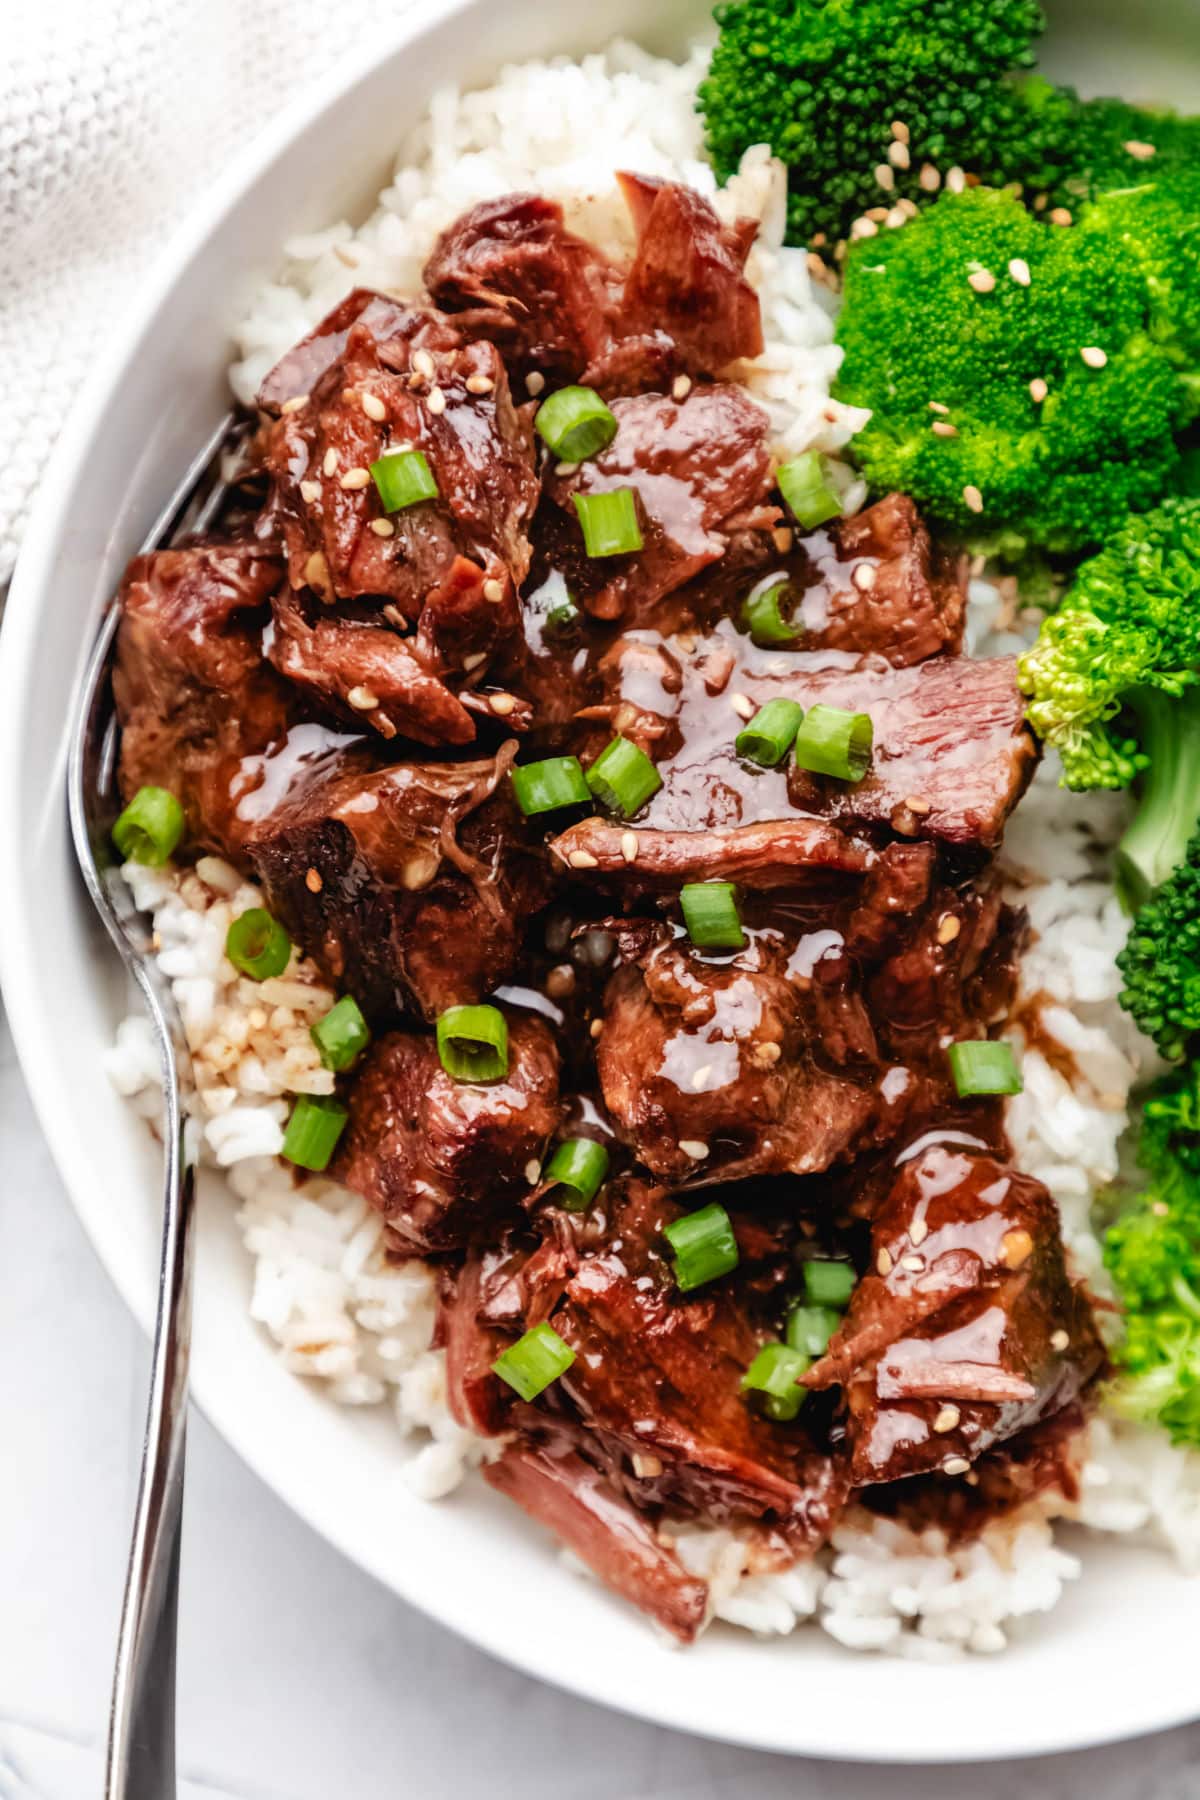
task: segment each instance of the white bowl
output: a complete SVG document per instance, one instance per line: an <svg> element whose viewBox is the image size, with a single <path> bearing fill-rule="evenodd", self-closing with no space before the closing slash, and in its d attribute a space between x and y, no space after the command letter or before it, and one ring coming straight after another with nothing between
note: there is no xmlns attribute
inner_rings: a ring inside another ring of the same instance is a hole
<svg viewBox="0 0 1200 1800"><path fill-rule="evenodd" d="M9 602L0 675L0 838L7 850L0 900L0 966L17 1046L38 1114L79 1215L120 1291L147 1329L152 1318L157 1258L158 1157L145 1129L107 1086L100 1060L123 1006L123 989L81 896L69 855L63 803L64 721L98 612L152 517L226 404L227 326L249 282L270 273L284 236L364 209L385 178L400 121L415 114L440 80L483 81L507 58L593 48L618 31L671 50L706 18L694 0L594 0L584 9L551 8L533 0L428 0L366 66L327 84L319 100L285 113L211 195L167 253L133 323L76 406L43 487ZM318 1531L406 1599L518 1667L591 1698L678 1728L776 1750L879 1760L954 1760L1035 1753L1094 1744L1178 1722L1200 1712L1193 1654L1200 1627L1200 1591L1157 1555L1090 1543L1085 1574L1058 1609L1004 1656L937 1667L849 1655L816 1630L765 1643L720 1627L686 1655L667 1649L632 1611L563 1568L545 1536L480 1483L436 1506L413 1499L399 1477L392 1423L336 1407L286 1372L246 1314L249 1274L226 1192L215 1182L202 1196L193 1374L196 1400L251 1466ZM1080 4L1077 16L1060 6L1048 66L1085 88L1112 87L1198 104L1195 3Z"/></svg>

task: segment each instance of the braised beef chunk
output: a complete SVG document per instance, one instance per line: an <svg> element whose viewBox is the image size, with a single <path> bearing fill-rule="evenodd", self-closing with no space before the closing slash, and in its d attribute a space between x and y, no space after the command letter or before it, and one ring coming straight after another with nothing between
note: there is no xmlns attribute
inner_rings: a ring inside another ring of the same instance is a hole
<svg viewBox="0 0 1200 1800"><path fill-rule="evenodd" d="M717 374L737 359L753 359L762 353L763 339L759 299L742 271L757 229L752 221L741 221L734 229L723 226L708 200L683 185L626 173L618 177L637 232L637 249L622 292L622 321L626 333L660 330L678 345L683 366L693 373Z"/></svg>
<svg viewBox="0 0 1200 1800"><path fill-rule="evenodd" d="M509 1015L508 1073L496 1082L480 1083L458 1080L445 1072L433 1037L399 1032L383 1037L368 1053L350 1095L350 1118L336 1158L336 1178L365 1197L385 1218L396 1243L414 1254L464 1246L513 1212L530 1185L525 1169L530 1160L539 1163L558 1118L558 1054L551 1031L541 1019Z"/></svg>
<svg viewBox="0 0 1200 1800"><path fill-rule="evenodd" d="M515 814L504 775L512 755L468 763L375 765L361 754L299 767L311 728L303 728L253 770L258 785L240 801L248 825L246 852L274 907L301 943L334 980L350 989L369 1016L385 1018L411 1006L431 1020L448 1005L480 1000L513 970L525 918L545 901L549 890L538 867L514 841Z"/></svg>
<svg viewBox="0 0 1200 1800"><path fill-rule="evenodd" d="M351 328L360 323L375 341L382 344L397 338L406 338L415 348L427 341L444 345L454 340L434 315L365 288L356 288L280 359L263 380L256 399L261 409L276 416L285 405L308 397L322 376L343 357Z"/></svg>
<svg viewBox="0 0 1200 1800"><path fill-rule="evenodd" d="M143 785L166 787L183 803L191 842L228 853L236 849L238 830L229 791L244 756L263 751L286 731L293 703L286 687L262 660L261 641L272 593L284 576L281 561L252 542L166 550L133 559L121 589L114 695L122 727L120 777L126 799Z"/></svg>
<svg viewBox="0 0 1200 1800"><path fill-rule="evenodd" d="M963 571L959 557L931 548L929 535L910 498L893 493L855 516L801 540L787 564L789 587L800 603L791 610L805 649L825 648L879 656L895 667L907 666L946 651L957 652L961 647L965 608Z"/></svg>
<svg viewBox="0 0 1200 1800"><path fill-rule="evenodd" d="M854 1483L886 1482L934 1470L958 1473L986 1449L1073 1403L1104 1365L1104 1355L1086 1299L1067 1277L1056 1208L1044 1186L992 1157L934 1145L904 1165L872 1231L872 1269L856 1288L843 1325L805 1381L812 1389L840 1385L848 1402Z"/></svg>
<svg viewBox="0 0 1200 1800"><path fill-rule="evenodd" d="M794 1551L811 1550L823 1539L848 1490L839 1462L818 1450L802 1421L779 1425L754 1414L739 1385L762 1340L744 1309L726 1288L682 1297L662 1255L661 1227L681 1211L648 1189L635 1188L615 1217L612 1246L584 1259L552 1317L553 1327L577 1355L561 1383L572 1404L611 1461L615 1477L636 1504L686 1508L718 1522L755 1521L780 1533Z"/></svg>
<svg viewBox="0 0 1200 1800"><path fill-rule="evenodd" d="M769 531L781 515L770 499L771 467L767 449L768 416L738 387L715 385L693 388L681 401L658 393L614 400L611 408L618 421L618 432L608 448L568 473L556 472L547 481L548 504L539 523L551 563L567 572L568 585L581 604L598 619L638 622L659 601L725 555L733 533L742 528ZM588 559L574 505L576 497L631 487L636 496L644 547L638 554Z"/></svg>
<svg viewBox="0 0 1200 1800"><path fill-rule="evenodd" d="M389 737L399 732L430 744L470 742L475 726L450 689L514 653L520 639L516 589L527 573L531 553L527 530L538 492L529 427L513 406L503 365L491 344L463 342L445 320L383 302L378 313L368 304L346 330L340 353L317 378L311 392L290 398L264 434L260 456L273 484L267 520L284 538L291 586L312 596L306 603L290 598L277 607L276 657L288 674ZM388 510L369 471L373 462L406 451L419 453L436 494ZM365 617L343 614L339 601L372 600ZM343 332L317 334L321 344L341 340Z"/></svg>
<svg viewBox="0 0 1200 1800"><path fill-rule="evenodd" d="M547 1528L602 1581L686 1644L693 1641L707 1617L708 1585L686 1571L649 1524L623 1500L602 1474L565 1446L527 1446L517 1442L484 1469L485 1479Z"/></svg>

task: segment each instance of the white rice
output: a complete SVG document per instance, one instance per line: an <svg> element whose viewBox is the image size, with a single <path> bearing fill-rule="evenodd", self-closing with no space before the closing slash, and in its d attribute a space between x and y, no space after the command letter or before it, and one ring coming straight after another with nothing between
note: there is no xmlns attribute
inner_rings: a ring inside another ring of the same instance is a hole
<svg viewBox="0 0 1200 1800"><path fill-rule="evenodd" d="M622 42L584 61L507 67L492 88L465 95L443 89L400 149L396 173L369 219L289 242L280 279L264 288L240 328L233 387L247 403L275 360L357 283L413 295L434 236L471 203L518 188L536 189L563 202L571 226L618 256L630 248L629 221L612 179L617 167L681 178L712 197L724 217L748 213L762 222L748 268L762 299L766 352L736 372L769 413L779 451L840 450L867 416L828 397L838 361L828 292L812 283L804 252L783 247L784 177L762 149L749 152L737 177L720 191L703 156L693 97L705 54L672 65ZM429 1348L436 1312L435 1276L421 1264L385 1261L381 1222L362 1199L322 1178L297 1186L279 1155L290 1093L330 1091L307 1028L336 998L310 963L296 957L282 979L258 984L240 977L223 955L229 921L261 898L227 863L206 856L192 872L126 867L138 904L153 915L162 969L171 977L196 1067L190 1125L200 1160L226 1171L255 1273L251 1315L274 1337L287 1368L318 1382L341 1404L389 1407L410 1448L405 1470L415 1489L430 1500L449 1492L492 1448L454 1423L446 1404L444 1355ZM1019 1621L1052 1608L1081 1564L1054 1542L1054 1515L1167 1545L1187 1568L1200 1569L1200 1457L1174 1449L1160 1434L1101 1417L1090 1427L1079 1506L1046 1500L992 1525L966 1546L852 1509L817 1560L782 1572L755 1569L753 1547L730 1531L675 1527L671 1535L686 1566L709 1579L715 1617L766 1636L813 1619L847 1648L928 1656L1001 1650ZM1074 1272L1101 1294L1110 1291L1091 1214L1097 1194L1116 1179L1131 1086L1152 1071L1152 1053L1118 1008L1115 961L1126 927L1105 872L1104 850L1121 828L1121 797L1064 795L1048 761L1010 825L1003 860L1013 899L1028 908L1034 932L1020 971L1025 995L1043 997L1042 1028L1070 1050L1078 1074L1068 1083L1033 1046L1022 1051L1025 1091L1009 1104L1008 1126L1019 1166L1042 1179L1056 1198ZM122 1022L107 1062L112 1082L155 1125L159 1109L157 1062L148 1023L137 1013ZM1025 641L1013 628L995 629L1005 609L996 587L972 583L969 645L1011 651ZM866 489L845 468L840 477L847 512L862 505Z"/></svg>

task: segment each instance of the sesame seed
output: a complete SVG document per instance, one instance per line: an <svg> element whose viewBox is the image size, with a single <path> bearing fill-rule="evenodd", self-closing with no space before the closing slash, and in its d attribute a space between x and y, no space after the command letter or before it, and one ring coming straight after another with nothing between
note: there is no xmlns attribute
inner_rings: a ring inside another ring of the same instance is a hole
<svg viewBox="0 0 1200 1800"><path fill-rule="evenodd" d="M349 690L347 697L348 703L356 710L367 712L376 709L379 703L378 699L374 692L364 685L357 685Z"/></svg>
<svg viewBox="0 0 1200 1800"><path fill-rule="evenodd" d="M702 1090L711 1072L711 1064L705 1064L694 1071L690 1082L694 1091Z"/></svg>
<svg viewBox="0 0 1200 1800"><path fill-rule="evenodd" d="M984 503L982 495L978 487L972 484L967 484L962 491L962 498L968 509L977 514L982 512Z"/></svg>
<svg viewBox="0 0 1200 1800"><path fill-rule="evenodd" d="M598 866L597 858L585 850L575 850L570 852L567 859L571 867L579 869L594 868Z"/></svg>
<svg viewBox="0 0 1200 1800"><path fill-rule="evenodd" d="M1168 1203L1161 1201L1154 1201L1151 1206L1151 1211L1155 1216L1164 1217L1169 1216L1170 1209Z"/></svg>
<svg viewBox="0 0 1200 1800"><path fill-rule="evenodd" d="M881 1248L876 1259L876 1267L879 1274L885 1277L892 1271L893 1265L892 1256L886 1248Z"/></svg>
<svg viewBox="0 0 1200 1800"><path fill-rule="evenodd" d="M308 403L310 396L306 393L291 396L281 407L281 413L285 415L294 413L304 408Z"/></svg>
<svg viewBox="0 0 1200 1800"><path fill-rule="evenodd" d="M525 1164L524 1171L525 1179L530 1186L535 1186L539 1184L541 1175L541 1167L537 1159L531 1159Z"/></svg>
<svg viewBox="0 0 1200 1800"><path fill-rule="evenodd" d="M362 395L361 404L363 412L367 417L376 422L381 422L387 418L387 409L384 403L377 395L368 392Z"/></svg>
<svg viewBox="0 0 1200 1800"><path fill-rule="evenodd" d="M961 934L961 923L957 916L948 913L941 921L937 930L937 940L939 944L946 945L952 942Z"/></svg>
<svg viewBox="0 0 1200 1800"><path fill-rule="evenodd" d="M326 452L322 466L323 472L326 477L331 477L336 473L338 465L337 451L331 447Z"/></svg>
<svg viewBox="0 0 1200 1800"><path fill-rule="evenodd" d="M931 429L934 434L944 438L954 438L959 435L957 427L952 423L942 419L935 419L931 424Z"/></svg>
<svg viewBox="0 0 1200 1800"><path fill-rule="evenodd" d="M701 1140L681 1140L679 1146L680 1150L694 1161L701 1161L709 1156L709 1147L707 1143Z"/></svg>
<svg viewBox="0 0 1200 1800"><path fill-rule="evenodd" d="M742 719L747 720L751 719L757 710L753 701L746 695L736 691L730 698L730 703L733 709Z"/></svg>
<svg viewBox="0 0 1200 1800"><path fill-rule="evenodd" d="M577 462L562 462L556 465L556 474L562 477L569 477L575 474L580 466Z"/></svg>
<svg viewBox="0 0 1200 1800"><path fill-rule="evenodd" d="M910 165L911 158L907 143L897 138L888 148L888 161L894 169L907 170Z"/></svg>
<svg viewBox="0 0 1200 1800"><path fill-rule="evenodd" d="M775 549L781 554L787 554L792 549L794 533L790 527L784 526L775 529L772 534Z"/></svg>
<svg viewBox="0 0 1200 1800"><path fill-rule="evenodd" d="M1031 273L1027 262L1021 258L1011 258L1007 266L1009 275L1019 286L1028 287L1031 282Z"/></svg>
<svg viewBox="0 0 1200 1800"><path fill-rule="evenodd" d="M489 578L482 583L482 591L485 599L489 602L495 604L503 600L504 590L503 582L495 578Z"/></svg>
<svg viewBox="0 0 1200 1800"><path fill-rule="evenodd" d="M1059 1353L1068 1348L1070 1341L1069 1333L1064 1329L1058 1329L1052 1333L1049 1341L1052 1348Z"/></svg>
<svg viewBox="0 0 1200 1800"><path fill-rule="evenodd" d="M861 592L869 592L876 586L877 570L875 563L861 562L854 568L851 578L852 584Z"/></svg>
<svg viewBox="0 0 1200 1800"><path fill-rule="evenodd" d="M946 173L945 183L948 193L961 193L965 187L966 179L964 171L959 166L954 166Z"/></svg>
<svg viewBox="0 0 1200 1800"><path fill-rule="evenodd" d="M632 864L637 858L639 850L639 841L636 833L632 831L627 831L622 834L621 841L621 850L624 861L628 864Z"/></svg>
<svg viewBox="0 0 1200 1800"><path fill-rule="evenodd" d="M394 535L395 529L393 521L388 518L381 517L370 521L370 528L373 533L381 538L387 538Z"/></svg>
<svg viewBox="0 0 1200 1800"><path fill-rule="evenodd" d="M1128 140L1122 146L1128 154L1138 160L1148 160L1156 154L1156 149L1153 144L1139 140Z"/></svg>
<svg viewBox="0 0 1200 1800"><path fill-rule="evenodd" d="M329 566L323 552L315 551L308 558L304 567L304 581L324 597L329 597L331 584Z"/></svg>
<svg viewBox="0 0 1200 1800"><path fill-rule="evenodd" d="M545 388L545 377L539 371L533 371L527 375L525 383L527 391L531 396L538 396Z"/></svg>
<svg viewBox="0 0 1200 1800"><path fill-rule="evenodd" d="M938 1412L933 1422L933 1430L939 1434L947 1432L955 1428L961 1420L960 1408L952 1404L945 1404Z"/></svg>
<svg viewBox="0 0 1200 1800"><path fill-rule="evenodd" d="M919 210L915 202L907 197L902 197L897 203L897 207L908 219L917 218Z"/></svg>
<svg viewBox="0 0 1200 1800"><path fill-rule="evenodd" d="M473 395L481 395L491 392L494 387L493 378L485 374L476 374L467 378L465 385L467 391Z"/></svg>
<svg viewBox="0 0 1200 1800"><path fill-rule="evenodd" d="M317 869L310 867L307 871L305 877L305 884L307 889L314 894L321 892L323 885L323 878Z"/></svg>
<svg viewBox="0 0 1200 1800"><path fill-rule="evenodd" d="M431 379L435 372L435 364L432 356L428 350L422 348L417 350L412 357L412 366L415 371L427 379Z"/></svg>
<svg viewBox="0 0 1200 1800"><path fill-rule="evenodd" d="M445 412L446 406L446 397L439 387L435 386L430 389L426 402L428 411L435 416L439 416Z"/></svg>
<svg viewBox="0 0 1200 1800"><path fill-rule="evenodd" d="M932 803L923 796L907 796L904 803L910 812L918 816L924 816L930 813L932 809Z"/></svg>
<svg viewBox="0 0 1200 1800"><path fill-rule="evenodd" d="M926 163L921 166L918 178L919 185L924 192L932 193L937 191L941 184L941 173L933 164Z"/></svg>
<svg viewBox="0 0 1200 1800"><path fill-rule="evenodd" d="M640 1479L652 1479L662 1474L664 1466L662 1459L656 1455L639 1452L634 1452L631 1457L631 1463L634 1475Z"/></svg>
<svg viewBox="0 0 1200 1800"><path fill-rule="evenodd" d="M594 1039L598 1039L602 1034L604 1027L604 1022L602 1017L598 1017L592 1021L589 1028L590 1036Z"/></svg>
<svg viewBox="0 0 1200 1800"><path fill-rule="evenodd" d="M960 1457L951 1457L943 1465L944 1472L949 1475L957 1475L968 1474L971 1465L967 1459Z"/></svg>
<svg viewBox="0 0 1200 1800"><path fill-rule="evenodd" d="M924 1259L917 1254L907 1253L900 1258L900 1266L907 1271L913 1273L922 1271L925 1266Z"/></svg>
<svg viewBox="0 0 1200 1800"><path fill-rule="evenodd" d="M684 400L691 391L692 383L690 377L685 374L680 374L675 379L672 385L672 394L675 400L680 401Z"/></svg>
<svg viewBox="0 0 1200 1800"><path fill-rule="evenodd" d="M300 483L300 490L301 496L306 503L311 505L318 501L321 497L322 490L319 482L311 480L305 480Z"/></svg>
<svg viewBox="0 0 1200 1800"><path fill-rule="evenodd" d="M907 145L910 140L910 132L907 124L902 121L894 120L890 126L891 135L897 141Z"/></svg>
<svg viewBox="0 0 1200 1800"><path fill-rule="evenodd" d="M1085 364L1089 367L1097 370L1106 366L1108 360L1106 352L1098 346L1087 346L1080 349L1080 355Z"/></svg>
<svg viewBox="0 0 1200 1800"><path fill-rule="evenodd" d="M968 277L969 285L977 292L982 294L992 292L996 285L996 278L989 270L980 268L971 272Z"/></svg>
<svg viewBox="0 0 1200 1800"><path fill-rule="evenodd" d="M370 468L359 466L347 470L340 478L339 485L343 490L354 491L366 488L371 482Z"/></svg>
<svg viewBox="0 0 1200 1800"><path fill-rule="evenodd" d="M917 1217L913 1221L909 1230L909 1237L914 1246L918 1246L924 1241L928 1234L928 1225L924 1218Z"/></svg>
<svg viewBox="0 0 1200 1800"><path fill-rule="evenodd" d="M940 415L948 414L950 409L948 405L931 399L928 403L929 410Z"/></svg>
<svg viewBox="0 0 1200 1800"><path fill-rule="evenodd" d="M882 205L866 209L864 216L868 219L873 221L877 224L883 223L887 216L888 208Z"/></svg>
<svg viewBox="0 0 1200 1800"><path fill-rule="evenodd" d="M1072 225L1073 217L1069 209L1061 206L1051 209L1048 215L1050 222L1056 225L1065 227Z"/></svg>
<svg viewBox="0 0 1200 1800"><path fill-rule="evenodd" d="M809 251L806 256L806 263L809 274L815 279L823 280L826 273L826 266L820 255L814 251Z"/></svg>
<svg viewBox="0 0 1200 1800"><path fill-rule="evenodd" d="M751 1059L754 1064L761 1068L770 1068L781 1059L782 1051L780 1044L772 1041L767 1041L758 1045L753 1052Z"/></svg>
<svg viewBox="0 0 1200 1800"><path fill-rule="evenodd" d="M470 673L487 662L487 652L479 652L464 656L462 666L465 673Z"/></svg>
<svg viewBox="0 0 1200 1800"><path fill-rule="evenodd" d="M408 623L404 616L394 604L387 604L382 609L382 616L402 632L407 631Z"/></svg>
<svg viewBox="0 0 1200 1800"><path fill-rule="evenodd" d="M907 220L908 216L903 207L897 204L888 211L885 217L885 223L889 229L899 229Z"/></svg>
<svg viewBox="0 0 1200 1800"><path fill-rule="evenodd" d="M1032 1238L1028 1232L1021 1227L1005 1232L1002 1242L1002 1254L1001 1259L1008 1268L1015 1269L1021 1266L1030 1256L1034 1247Z"/></svg>
<svg viewBox="0 0 1200 1800"><path fill-rule="evenodd" d="M498 716L508 716L513 712L516 706L516 700L513 695L506 693L498 693L488 697L488 703L491 711Z"/></svg>
<svg viewBox="0 0 1200 1800"><path fill-rule="evenodd" d="M890 163L885 162L876 166L874 170L874 176L878 185L886 191L894 191L895 183L895 173Z"/></svg>
<svg viewBox="0 0 1200 1800"><path fill-rule="evenodd" d="M1048 395L1048 384L1041 377L1030 380L1029 389L1031 397L1035 403L1040 404Z"/></svg>
<svg viewBox="0 0 1200 1800"><path fill-rule="evenodd" d="M877 234L878 227L875 222L864 216L855 220L852 224L850 234L852 240L872 237Z"/></svg>

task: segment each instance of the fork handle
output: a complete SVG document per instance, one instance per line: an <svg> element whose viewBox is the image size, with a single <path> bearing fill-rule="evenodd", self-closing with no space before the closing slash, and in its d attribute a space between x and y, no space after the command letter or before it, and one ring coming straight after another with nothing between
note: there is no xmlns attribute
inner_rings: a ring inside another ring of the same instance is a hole
<svg viewBox="0 0 1200 1800"><path fill-rule="evenodd" d="M123 1603L110 1713L105 1800L173 1800L175 1793L175 1645L182 1511L193 1258L194 1170L184 1142L184 1123L174 1050L153 1000L150 1009L158 1035L165 1094L163 1233L150 1391L132 1542Z"/></svg>

